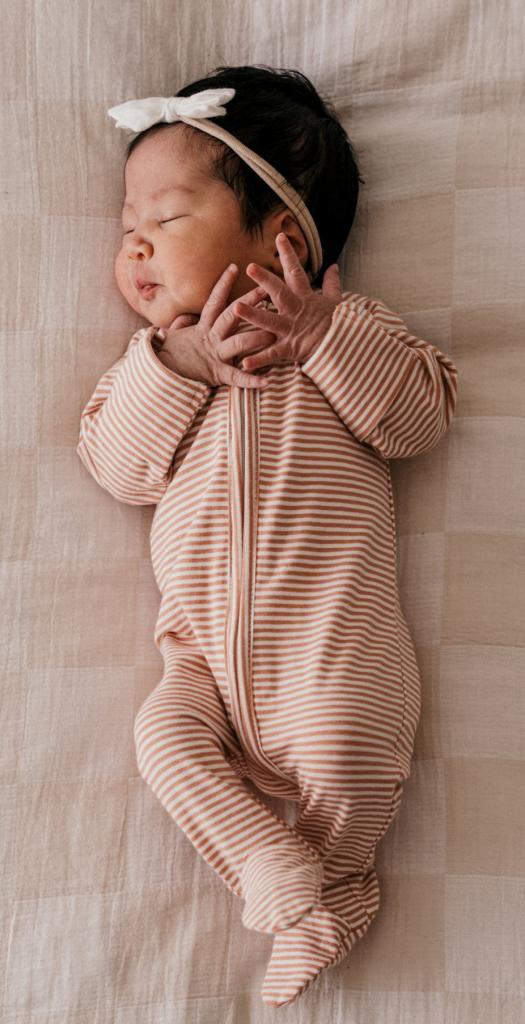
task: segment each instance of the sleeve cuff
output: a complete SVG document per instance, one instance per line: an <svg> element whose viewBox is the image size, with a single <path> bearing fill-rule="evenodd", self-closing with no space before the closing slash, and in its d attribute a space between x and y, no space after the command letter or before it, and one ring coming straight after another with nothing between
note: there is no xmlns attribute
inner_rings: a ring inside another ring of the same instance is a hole
<svg viewBox="0 0 525 1024"><path fill-rule="evenodd" d="M113 389L113 412L126 427L129 440L158 471L164 471L166 460L172 457L173 452L188 429L211 390L204 382L189 379L167 368L157 357L152 345L155 327L146 330L132 350Z"/></svg>
<svg viewBox="0 0 525 1024"><path fill-rule="evenodd" d="M173 392L177 394L184 393L189 397L196 396L203 399L212 389L205 382L184 376L166 366L159 358L153 347L153 340L155 336L165 341L165 331L151 327L145 333L139 344L142 348L145 357L153 373L164 377L172 386Z"/></svg>

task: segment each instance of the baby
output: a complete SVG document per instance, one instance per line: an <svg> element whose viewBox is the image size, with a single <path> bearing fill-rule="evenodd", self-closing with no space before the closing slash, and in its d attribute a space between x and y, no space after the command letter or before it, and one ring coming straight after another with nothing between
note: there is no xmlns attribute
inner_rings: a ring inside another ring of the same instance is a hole
<svg viewBox="0 0 525 1024"><path fill-rule="evenodd" d="M113 107L109 114L137 133L126 154L122 244L114 265L118 286L131 307L149 323L133 335L124 354L101 378L82 414L78 454L97 482L123 503L156 505L151 528L152 567L162 598L154 636L164 664L162 679L140 707L134 729L139 770L164 807L229 889L244 899L244 926L275 935L262 990L263 1001L275 1007L293 1002L327 968L340 962L369 927L380 906L375 850L399 810L420 713L421 687L415 651L398 596L394 501L388 460L430 451L448 429L457 403L457 371L450 358L414 334L381 301L340 289L336 261L353 223L360 178L350 142L337 117L303 74L258 66L219 69L170 98L150 97ZM291 827L251 791L250 781L264 793L297 801L298 817Z"/></svg>

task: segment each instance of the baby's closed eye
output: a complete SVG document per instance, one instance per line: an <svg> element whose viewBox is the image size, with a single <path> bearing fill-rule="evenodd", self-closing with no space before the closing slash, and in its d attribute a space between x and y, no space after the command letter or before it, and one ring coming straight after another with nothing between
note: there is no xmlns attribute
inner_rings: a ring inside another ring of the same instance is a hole
<svg viewBox="0 0 525 1024"><path fill-rule="evenodd" d="M181 219L181 217L185 216L187 215L179 215L175 217L173 217L159 221L160 224L165 223L176 220ZM123 230L123 234L127 234L132 232L134 229Z"/></svg>

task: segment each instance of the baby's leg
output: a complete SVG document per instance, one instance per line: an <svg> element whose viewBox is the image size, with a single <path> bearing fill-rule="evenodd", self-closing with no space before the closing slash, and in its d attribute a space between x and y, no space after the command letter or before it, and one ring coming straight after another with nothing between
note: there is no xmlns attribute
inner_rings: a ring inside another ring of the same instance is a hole
<svg viewBox="0 0 525 1024"><path fill-rule="evenodd" d="M315 850L249 791L226 757L227 747L242 765L242 751L227 718L217 685L199 648L166 636L161 644L165 665L164 677L143 703L136 717L134 731L139 771L155 794L201 855L220 876L230 890L247 900L242 922L248 927L271 932L293 923L311 908L321 894L322 866ZM278 854L277 862L264 863L268 850ZM254 856L261 852L261 860L254 872ZM286 884L279 889L279 881L283 878Z"/></svg>
<svg viewBox="0 0 525 1024"><path fill-rule="evenodd" d="M294 827L296 832L317 850L323 864L323 884L319 903L293 927L275 935L270 962L262 986L263 1001L278 1006L293 1002L323 970L340 962L368 929L379 908L379 886L374 864L376 846L389 827L399 808L406 774L400 767L395 755L396 723L383 721L375 708L368 721L364 712L340 696L338 701L327 700L324 708L317 702L311 723L303 717L300 730L287 738L285 759L279 767L292 768L301 788L299 811Z"/></svg>

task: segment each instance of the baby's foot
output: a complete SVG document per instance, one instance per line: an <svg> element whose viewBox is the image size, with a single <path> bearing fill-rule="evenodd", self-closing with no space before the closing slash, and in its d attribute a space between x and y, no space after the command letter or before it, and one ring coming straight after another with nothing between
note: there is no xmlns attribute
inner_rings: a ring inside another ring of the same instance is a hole
<svg viewBox="0 0 525 1024"><path fill-rule="evenodd" d="M289 929L309 913L320 898L323 872L321 859L297 849L297 844L280 841L257 848L246 860L241 875L242 892L246 902L242 917L243 924L247 927L258 931L274 933L282 929Z"/></svg>
<svg viewBox="0 0 525 1024"><path fill-rule="evenodd" d="M276 1007L294 1002L308 988L324 969L334 966L341 962L355 943L368 930L369 918L364 910L354 914L354 927L322 904L318 905L296 925L275 935L271 956L261 989L263 1002Z"/></svg>

